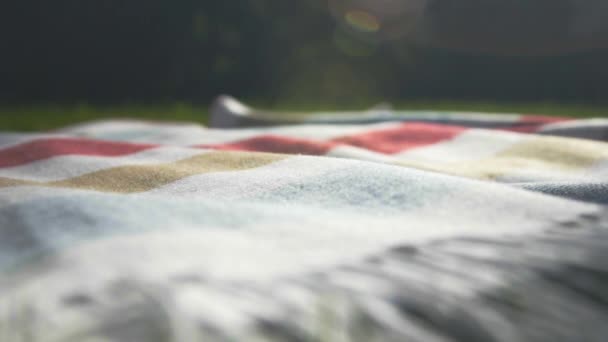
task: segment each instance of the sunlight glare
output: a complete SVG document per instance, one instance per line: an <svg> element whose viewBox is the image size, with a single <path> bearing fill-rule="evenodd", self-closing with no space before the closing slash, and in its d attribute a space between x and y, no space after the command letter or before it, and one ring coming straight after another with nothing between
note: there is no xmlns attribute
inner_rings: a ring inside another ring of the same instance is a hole
<svg viewBox="0 0 608 342"><path fill-rule="evenodd" d="M368 12L360 10L350 10L345 14L345 18L346 22L356 29L365 32L376 32L381 28L381 24L377 17L373 15Z"/></svg>

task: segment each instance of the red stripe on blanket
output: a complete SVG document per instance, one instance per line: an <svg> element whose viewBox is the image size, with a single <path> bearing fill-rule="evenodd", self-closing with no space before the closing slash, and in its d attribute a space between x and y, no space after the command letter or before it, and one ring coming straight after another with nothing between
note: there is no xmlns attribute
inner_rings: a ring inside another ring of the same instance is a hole
<svg viewBox="0 0 608 342"><path fill-rule="evenodd" d="M559 117L536 115L524 115L519 121L515 123L511 126L503 129L505 130L523 133L533 133L538 131L545 125L553 123L569 121L574 119L563 117Z"/></svg>
<svg viewBox="0 0 608 342"><path fill-rule="evenodd" d="M349 145L387 154L391 154L414 148L428 145L450 139L467 129L463 127L416 123L407 123L394 128L378 130L338 138L327 141L318 141L307 139L302 139L271 135L266 135L243 140L231 143L214 145L214 144L196 146L203 148L210 148L220 150L238 150L279 153L294 154L323 155L339 145Z"/></svg>
<svg viewBox="0 0 608 342"><path fill-rule="evenodd" d="M277 153L292 154L323 155L338 144L327 142L317 142L312 140L292 138L288 137L269 135L265 135L231 143L215 145L200 145L196 147L209 148L220 150L232 150L251 151Z"/></svg>
<svg viewBox="0 0 608 342"><path fill-rule="evenodd" d="M360 134L333 139L334 142L338 142L349 145L363 148L377 152L388 154L392 154L415 148L433 144L446 140L451 139L468 129L465 127L443 125L420 123L407 123L393 128L378 130Z"/></svg>
<svg viewBox="0 0 608 342"><path fill-rule="evenodd" d="M29 142L7 148L0 151L0 167L7 167L16 166L53 157L65 155L111 156L123 156L155 147L157 145L141 144L136 144L68 138L53 138L51 139L42 139Z"/></svg>

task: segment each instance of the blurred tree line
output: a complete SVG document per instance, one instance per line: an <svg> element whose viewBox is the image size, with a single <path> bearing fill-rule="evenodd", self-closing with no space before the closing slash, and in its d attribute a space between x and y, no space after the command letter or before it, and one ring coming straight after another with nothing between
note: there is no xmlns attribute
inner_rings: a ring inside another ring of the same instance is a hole
<svg viewBox="0 0 608 342"><path fill-rule="evenodd" d="M282 101L346 103L355 99L450 99L516 101L555 101L597 103L608 102L606 91L608 79L607 49L564 56L540 57L503 57L479 55L413 46L401 40L377 41L355 34L336 21L328 9L327 0L282 1L278 0L239 0L233 1L199 0L19 0L0 4L0 102L5 103L72 103L76 102L103 103L187 101L204 104L221 92L268 102Z"/></svg>

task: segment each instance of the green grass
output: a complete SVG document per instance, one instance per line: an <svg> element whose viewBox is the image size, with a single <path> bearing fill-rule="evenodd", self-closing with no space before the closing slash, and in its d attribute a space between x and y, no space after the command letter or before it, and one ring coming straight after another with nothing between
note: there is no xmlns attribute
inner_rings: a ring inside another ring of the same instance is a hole
<svg viewBox="0 0 608 342"><path fill-rule="evenodd" d="M136 105L108 106L104 107L83 105L73 106L58 106L54 105L40 106L0 107L0 131L33 131L48 130L88 121L115 118L126 118L175 121L193 121L205 123L208 117L208 110L205 106L198 107L184 104L150 106L148 105Z"/></svg>
<svg viewBox="0 0 608 342"><path fill-rule="evenodd" d="M0 131L33 131L48 130L86 121L114 118L126 118L177 121L191 121L205 124L208 118L208 110L206 106L198 106L186 104L173 104L171 105L155 105L91 106L86 105L68 106L28 106L0 107ZM410 110L470 111L505 113L519 113L569 116L582 118L587 117L608 117L608 106L602 106L544 103L492 103L447 101L429 102L417 101L399 103L393 107L397 109ZM368 101L346 106L311 104L291 104L271 105L260 103L260 107L286 111L345 110L364 109L372 105Z"/></svg>

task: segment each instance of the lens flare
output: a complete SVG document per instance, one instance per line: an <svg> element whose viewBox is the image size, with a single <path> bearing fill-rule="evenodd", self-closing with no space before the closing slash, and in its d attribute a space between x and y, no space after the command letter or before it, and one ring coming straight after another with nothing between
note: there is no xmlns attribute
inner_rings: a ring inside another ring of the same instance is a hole
<svg viewBox="0 0 608 342"><path fill-rule="evenodd" d="M376 45L373 41L361 39L350 32L348 32L342 29L337 29L334 33L334 43L336 48L343 53L349 56L356 57L368 57L374 54L376 49Z"/></svg>
<svg viewBox="0 0 608 342"><path fill-rule="evenodd" d="M426 32L427 28L424 23L425 13L431 8L429 4L436 2L429 0L327 0L327 5L331 15L335 17L338 24L342 27L365 40L374 40L378 42L397 41L407 36L417 34L416 32ZM445 1L450 3L453 1Z"/></svg>
<svg viewBox="0 0 608 342"><path fill-rule="evenodd" d="M350 10L345 14L345 18L346 22L356 29L365 32L371 33L379 31L381 24L377 17L365 11L357 10Z"/></svg>

